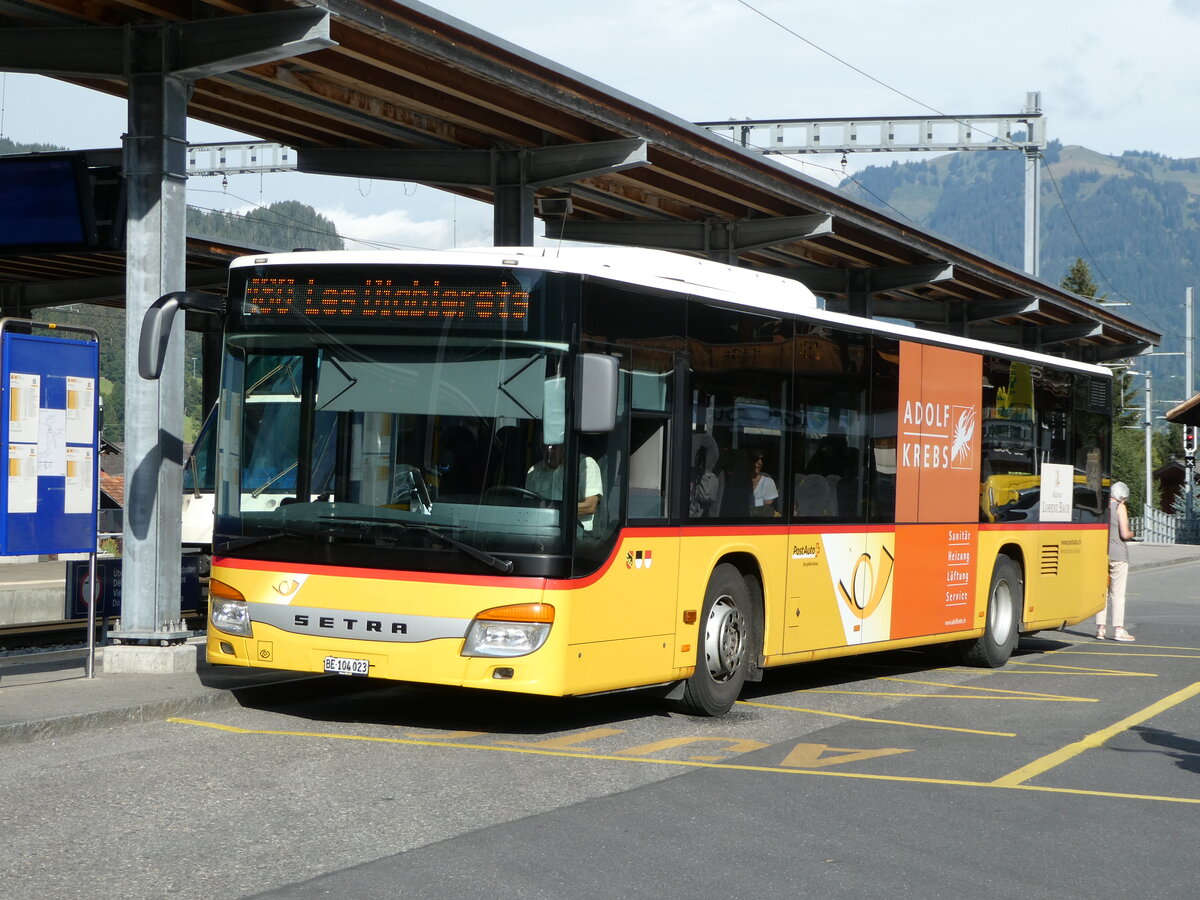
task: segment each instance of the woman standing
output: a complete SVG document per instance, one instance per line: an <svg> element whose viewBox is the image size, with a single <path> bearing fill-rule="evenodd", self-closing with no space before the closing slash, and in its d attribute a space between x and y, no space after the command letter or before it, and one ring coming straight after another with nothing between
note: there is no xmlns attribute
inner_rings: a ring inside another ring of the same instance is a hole
<svg viewBox="0 0 1200 900"><path fill-rule="evenodd" d="M1105 613L1111 611L1112 627L1112 638L1117 641L1130 642L1136 640L1124 627L1125 594L1128 570L1128 542L1135 538L1130 527L1126 505L1129 495L1129 488L1124 482L1116 482L1111 486L1109 506L1109 540L1108 544L1109 574L1106 609L1101 610L1095 618L1097 639L1106 639Z"/></svg>

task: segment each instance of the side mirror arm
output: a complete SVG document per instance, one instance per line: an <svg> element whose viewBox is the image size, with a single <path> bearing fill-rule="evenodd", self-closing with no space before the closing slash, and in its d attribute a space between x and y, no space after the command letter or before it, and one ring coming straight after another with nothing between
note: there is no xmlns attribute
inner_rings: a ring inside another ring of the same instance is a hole
<svg viewBox="0 0 1200 900"><path fill-rule="evenodd" d="M148 308L143 319L139 344L139 374L143 379L156 380L160 377L165 360L171 330L176 313L181 309L219 316L224 316L225 298L216 295L192 291L174 291L160 297Z"/></svg>

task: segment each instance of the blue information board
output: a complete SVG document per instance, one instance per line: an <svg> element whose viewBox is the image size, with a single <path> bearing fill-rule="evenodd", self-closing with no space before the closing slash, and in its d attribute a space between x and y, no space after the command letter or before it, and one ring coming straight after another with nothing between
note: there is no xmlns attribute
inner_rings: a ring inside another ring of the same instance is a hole
<svg viewBox="0 0 1200 900"><path fill-rule="evenodd" d="M120 617L121 613L122 589L122 558L97 558L95 562L96 580L96 615ZM78 620L87 618L91 587L90 582L90 561L67 561L66 566L65 619ZM200 572L200 558L198 554L186 553L181 556L181 612L186 613L196 613L201 611Z"/></svg>
<svg viewBox="0 0 1200 900"><path fill-rule="evenodd" d="M58 328L44 324L4 318L0 323L0 443L7 450L7 475L0 482L0 556L92 552L96 550L96 523L98 463L99 350L93 331L71 327L71 331L93 334L92 340L20 332Z"/></svg>

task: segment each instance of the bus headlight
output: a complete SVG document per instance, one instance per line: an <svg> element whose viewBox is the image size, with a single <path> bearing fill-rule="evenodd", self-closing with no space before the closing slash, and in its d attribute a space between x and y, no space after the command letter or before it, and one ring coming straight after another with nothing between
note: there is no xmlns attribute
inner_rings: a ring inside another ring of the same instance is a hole
<svg viewBox="0 0 1200 900"><path fill-rule="evenodd" d="M476 616L468 629L461 655L475 657L516 657L532 653L541 647L548 637L554 620L554 608L548 604L535 603L499 607L483 611Z"/></svg>
<svg viewBox="0 0 1200 900"><path fill-rule="evenodd" d="M210 615L210 622L213 627L225 633L238 636L251 637L252 631L247 602L240 591L216 579L211 579L209 587Z"/></svg>

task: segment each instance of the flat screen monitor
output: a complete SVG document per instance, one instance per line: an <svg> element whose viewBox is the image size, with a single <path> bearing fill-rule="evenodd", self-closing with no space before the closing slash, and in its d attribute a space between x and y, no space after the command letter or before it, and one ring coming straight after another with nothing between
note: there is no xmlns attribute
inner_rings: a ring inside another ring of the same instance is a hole
<svg viewBox="0 0 1200 900"><path fill-rule="evenodd" d="M57 250L87 249L96 246L97 238L89 179L81 157L66 156L0 158L0 253L7 254Z"/></svg>

